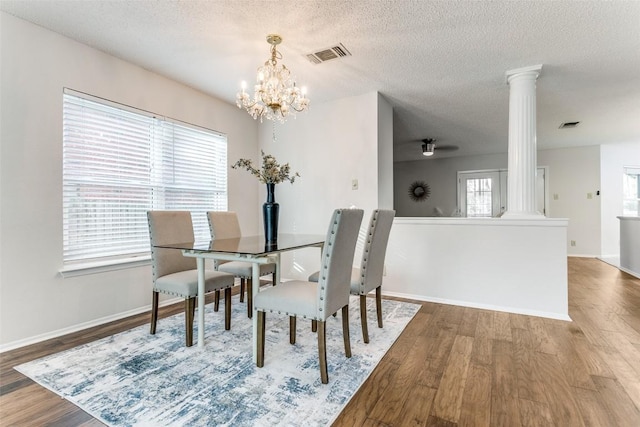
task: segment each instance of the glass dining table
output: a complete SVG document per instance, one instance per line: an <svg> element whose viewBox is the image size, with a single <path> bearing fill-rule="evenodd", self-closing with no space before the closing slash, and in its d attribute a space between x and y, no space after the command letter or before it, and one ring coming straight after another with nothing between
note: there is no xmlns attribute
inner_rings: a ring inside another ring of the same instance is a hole
<svg viewBox="0 0 640 427"><path fill-rule="evenodd" d="M277 285L281 280L280 253L310 247L323 247L325 235L289 234L283 233L278 235L277 243L266 243L264 236L256 235L230 239L219 239L207 241L200 241L159 245L157 247L176 249L181 250L184 256L196 258L198 274L198 307L197 320L198 332L197 347L204 347L204 331L205 325L204 316L205 294L204 281L205 259L233 261L242 261L252 263L252 274L253 284L252 288L253 298L259 292L260 264L275 263L276 267L275 280ZM257 315L252 315L253 327L253 360L257 362Z"/></svg>

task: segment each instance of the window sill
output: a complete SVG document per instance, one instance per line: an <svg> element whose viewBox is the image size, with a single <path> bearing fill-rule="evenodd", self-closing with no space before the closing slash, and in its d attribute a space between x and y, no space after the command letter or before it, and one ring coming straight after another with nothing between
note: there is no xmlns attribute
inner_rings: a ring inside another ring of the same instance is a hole
<svg viewBox="0 0 640 427"><path fill-rule="evenodd" d="M150 264L151 260L150 256L143 256L139 257L135 257L115 260L110 260L87 263L69 264L59 271L60 276L67 278L85 275L94 274L125 269L138 267Z"/></svg>

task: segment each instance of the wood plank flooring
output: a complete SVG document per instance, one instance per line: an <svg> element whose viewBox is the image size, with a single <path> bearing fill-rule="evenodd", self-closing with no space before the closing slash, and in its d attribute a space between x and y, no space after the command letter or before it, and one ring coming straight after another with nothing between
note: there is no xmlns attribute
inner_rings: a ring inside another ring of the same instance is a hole
<svg viewBox="0 0 640 427"><path fill-rule="evenodd" d="M573 322L568 322L424 302L421 309L358 392L335 421L334 426L588 426L640 426L640 281L596 259L569 258L569 311ZM101 338L148 322L148 315L144 314L1 354L0 365L0 426L102 426L100 422L12 369L15 365ZM161 309L161 317L182 312L182 303Z"/></svg>

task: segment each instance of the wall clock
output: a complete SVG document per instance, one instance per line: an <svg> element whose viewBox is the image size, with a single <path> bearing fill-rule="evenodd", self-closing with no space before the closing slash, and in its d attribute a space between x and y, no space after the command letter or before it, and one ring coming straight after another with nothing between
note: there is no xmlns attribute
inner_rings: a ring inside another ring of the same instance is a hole
<svg viewBox="0 0 640 427"><path fill-rule="evenodd" d="M410 186L408 192L410 198L415 201L418 202L424 201L429 198L431 190L429 186L426 182L422 181L414 181Z"/></svg>

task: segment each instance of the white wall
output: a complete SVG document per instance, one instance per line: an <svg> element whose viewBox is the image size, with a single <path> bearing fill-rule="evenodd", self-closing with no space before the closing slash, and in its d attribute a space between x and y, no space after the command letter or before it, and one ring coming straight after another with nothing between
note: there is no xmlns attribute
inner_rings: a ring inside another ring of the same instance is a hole
<svg viewBox="0 0 640 427"><path fill-rule="evenodd" d="M378 207L382 209L393 209L394 203L394 178L393 149L393 110L390 104L386 101L382 95L378 94Z"/></svg>
<svg viewBox="0 0 640 427"><path fill-rule="evenodd" d="M617 217L622 215L622 178L624 166L640 166L640 141L639 142L611 144L602 145L600 150L601 162L600 170L602 191L601 202L602 233L601 242L602 246L601 253L603 257L619 256L620 246L620 226Z"/></svg>
<svg viewBox="0 0 640 427"><path fill-rule="evenodd" d="M276 141L272 141L272 123L263 123L260 129L260 144L266 153L273 154L280 163L289 162L293 171L297 171L302 175L294 184L284 183L276 186L276 200L280 205L279 232L295 232L325 235L331 215L335 208L354 206L365 210L363 229L368 223L371 211L379 207L379 168L389 171L392 167L392 158L378 158L379 144L392 144L390 131L379 138L378 129L380 111L391 116L391 108L379 108L380 102L387 103L375 92L320 104L311 104L310 110L283 124L276 123ZM319 253L317 248L283 254L282 278L304 279L319 268ZM362 232L355 257L358 261L364 238ZM353 179L358 179L358 190L352 190ZM265 190L261 189L260 203L265 201ZM255 212L262 224L261 211ZM392 196L382 194L388 201ZM380 119L389 122L389 118L381 117Z"/></svg>
<svg viewBox="0 0 640 427"><path fill-rule="evenodd" d="M551 218L569 218L567 249L569 255L580 256L598 256L600 252L600 215L601 198L596 194L600 188L600 146L591 146L564 149L542 150L537 152L538 166L547 166L549 171L547 178L549 189L547 216ZM394 196L394 205L400 217L434 216L434 207L440 207L445 215L450 215L457 206L456 195L456 172L466 170L498 169L507 167L507 154L430 159L421 161L395 163L394 178L395 191ZM413 202L408 195L409 185L416 180L425 180L431 187L431 197L423 202ZM591 193L593 198L587 199L587 193ZM571 240L575 241L575 246L571 246ZM554 193L559 197L554 200Z"/></svg>
<svg viewBox="0 0 640 427"><path fill-rule="evenodd" d="M387 275L384 279L383 290L384 294L421 300L568 320L567 254L565 245L567 220L560 219L520 220L499 218L396 218L390 234L386 260Z"/></svg>
<svg viewBox="0 0 640 427"><path fill-rule="evenodd" d="M46 336L56 331L73 330L115 316L147 309L150 305L151 272L148 266L64 279L57 275L62 266L62 98L63 86L227 133L229 145L229 160L255 155L258 139L258 126L249 115L233 106L136 66L4 13L0 12L1 67L0 194L0 254L0 349ZM256 216L258 192L251 177L229 175L229 208L239 211L244 231L256 232L258 224Z"/></svg>
<svg viewBox="0 0 640 427"><path fill-rule="evenodd" d="M569 223L567 233L567 251L569 255L594 257L600 255L601 239L601 228L600 217L601 197L596 194L600 189L600 146L586 146L582 147L548 150L542 150L538 152L538 165L549 167L549 216L555 218L569 218ZM575 246L571 246L571 241L575 241ZM589 192L593 198L588 198Z"/></svg>
<svg viewBox="0 0 640 427"><path fill-rule="evenodd" d="M394 204L398 217L436 216L435 209L440 208L445 216L450 216L457 207L457 171L474 170L498 169L507 167L507 153L476 156L467 156L443 158L432 158L416 161L398 162L394 164ZM415 180L424 181L430 186L431 194L427 200L416 202L411 199L408 193L409 187ZM417 145L415 149L421 149Z"/></svg>
<svg viewBox="0 0 640 427"><path fill-rule="evenodd" d="M619 266L621 270L640 278L640 217L636 216L620 216L617 218L620 222L620 243Z"/></svg>

